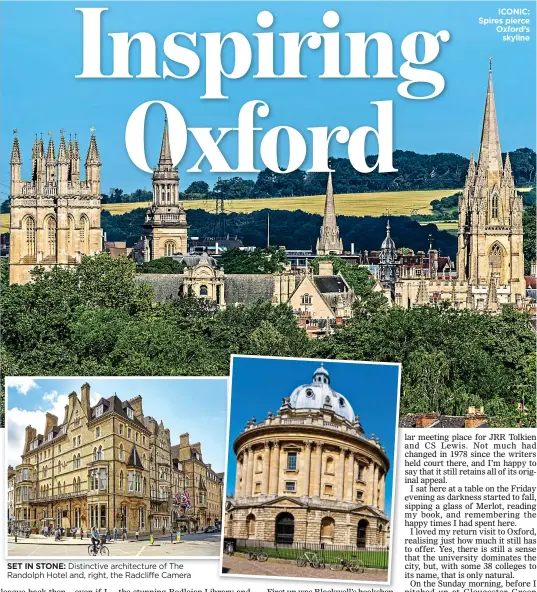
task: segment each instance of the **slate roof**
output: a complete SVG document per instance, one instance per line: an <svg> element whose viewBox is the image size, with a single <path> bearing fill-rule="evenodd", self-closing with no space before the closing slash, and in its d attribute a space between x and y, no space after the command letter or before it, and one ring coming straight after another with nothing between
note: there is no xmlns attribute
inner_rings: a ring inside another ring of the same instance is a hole
<svg viewBox="0 0 537 592"><path fill-rule="evenodd" d="M90 409L92 411L101 404L103 405L103 416L107 413L115 412L115 413L136 424L145 430L148 430L142 422L141 422L133 415L133 419L129 418L126 411L127 408L132 408L127 401L123 402L116 394L106 399L102 397L97 404Z"/></svg>
<svg viewBox="0 0 537 592"><path fill-rule="evenodd" d="M183 275L177 274L143 274L135 276L135 280L142 283L147 283L153 287L155 298L158 301L172 300L178 298L183 284Z"/></svg>
<svg viewBox="0 0 537 592"><path fill-rule="evenodd" d="M337 293L344 293L348 291L348 286L342 277L338 275L334 275L332 276L314 276L313 280L317 288L322 294Z"/></svg>
<svg viewBox="0 0 537 592"><path fill-rule="evenodd" d="M258 301L272 301L274 290L274 276L270 274L232 274L224 276L224 297L227 305L240 304L251 305Z"/></svg>
<svg viewBox="0 0 537 592"><path fill-rule="evenodd" d="M127 467L132 468L144 469L143 465L138 453L137 449L135 445L133 445L132 449L127 462Z"/></svg>

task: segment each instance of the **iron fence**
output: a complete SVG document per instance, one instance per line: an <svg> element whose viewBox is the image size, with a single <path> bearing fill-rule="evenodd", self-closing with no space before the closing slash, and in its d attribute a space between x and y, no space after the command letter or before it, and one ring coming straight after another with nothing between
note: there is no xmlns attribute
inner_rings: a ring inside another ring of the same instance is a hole
<svg viewBox="0 0 537 592"><path fill-rule="evenodd" d="M315 552L319 560L327 564L340 562L343 557L347 563L358 560L367 568L388 569L389 561L389 547L367 546L363 547L323 543L305 543L277 544L271 541L267 541L251 539L236 539L235 550L240 553L247 553L253 549L262 547L270 558L290 560L295 560L307 551Z"/></svg>

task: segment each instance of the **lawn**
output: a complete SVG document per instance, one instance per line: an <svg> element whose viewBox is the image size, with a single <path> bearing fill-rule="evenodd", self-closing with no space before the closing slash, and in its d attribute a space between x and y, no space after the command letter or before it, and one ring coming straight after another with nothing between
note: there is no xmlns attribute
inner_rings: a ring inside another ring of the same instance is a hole
<svg viewBox="0 0 537 592"><path fill-rule="evenodd" d="M347 561L360 560L364 567L382 569L387 569L389 561L389 550L376 550L349 548L347 549L338 548L332 549L317 550L307 549L308 553L315 553L319 559L324 559L325 564L335 563L340 562L342 555ZM263 545L263 549L270 557L289 560L295 560L304 554L305 550L294 545L290 546L281 545L277 547L267 546ZM247 554L252 548L259 548L256 541L250 546L237 546L236 552Z"/></svg>

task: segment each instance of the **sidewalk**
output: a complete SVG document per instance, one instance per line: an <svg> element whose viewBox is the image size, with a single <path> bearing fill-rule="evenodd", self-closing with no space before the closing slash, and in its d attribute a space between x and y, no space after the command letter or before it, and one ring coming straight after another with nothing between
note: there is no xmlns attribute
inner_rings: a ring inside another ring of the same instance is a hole
<svg viewBox="0 0 537 592"><path fill-rule="evenodd" d="M46 537L43 535L31 535L29 538L17 536L17 544L33 544L59 546L63 545L72 546L79 545L89 546L91 543L91 539L84 537L81 541L80 537L64 537L59 541L55 541L53 536ZM117 541L111 540L105 544L109 545L124 543L149 542L149 537L143 536L137 542L135 538L129 538L124 541L119 537ZM164 536L160 535L159 537L154 537L155 542L163 543L161 542L176 543L175 534L171 542L170 535ZM11 534L8 538L8 543L15 543L15 538ZM185 538L181 537L181 542L183 542Z"/></svg>

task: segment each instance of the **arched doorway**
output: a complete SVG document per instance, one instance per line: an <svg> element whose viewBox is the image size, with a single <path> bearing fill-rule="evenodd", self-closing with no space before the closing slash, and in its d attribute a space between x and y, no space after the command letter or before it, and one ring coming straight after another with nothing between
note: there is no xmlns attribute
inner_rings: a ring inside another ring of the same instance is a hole
<svg viewBox="0 0 537 592"><path fill-rule="evenodd" d="M249 514L246 519L248 538L255 538L256 534L256 519L254 515L253 514Z"/></svg>
<svg viewBox="0 0 537 592"><path fill-rule="evenodd" d="M277 515L275 524L276 530L276 544L292 544L294 537L294 519L293 515L288 512L284 512Z"/></svg>
<svg viewBox="0 0 537 592"><path fill-rule="evenodd" d="M363 519L358 522L357 535L357 547L361 548L366 547L367 539L367 531L369 524L366 519Z"/></svg>
<svg viewBox="0 0 537 592"><path fill-rule="evenodd" d="M320 543L327 543L331 544L334 540L335 526L335 522L333 518L329 517L324 517L321 522L320 539Z"/></svg>

